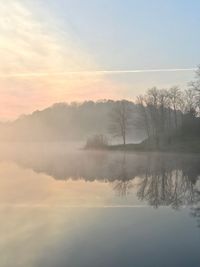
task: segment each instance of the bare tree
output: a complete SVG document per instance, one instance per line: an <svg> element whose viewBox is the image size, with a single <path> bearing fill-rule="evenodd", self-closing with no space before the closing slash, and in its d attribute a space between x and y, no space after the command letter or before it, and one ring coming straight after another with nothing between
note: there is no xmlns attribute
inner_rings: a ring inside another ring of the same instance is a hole
<svg viewBox="0 0 200 267"><path fill-rule="evenodd" d="M110 124L110 132L116 137L122 137L124 146L126 144L126 140L127 134L131 126L131 112L129 104L129 102L125 100L121 100L123 101L118 101L114 106L110 114L111 123Z"/></svg>
<svg viewBox="0 0 200 267"><path fill-rule="evenodd" d="M158 90L155 86L147 91L146 98L146 105L151 118L151 121L153 134L156 138L157 140L159 133L158 128L159 122L158 105Z"/></svg>
<svg viewBox="0 0 200 267"><path fill-rule="evenodd" d="M150 125L150 120L148 114L147 107L145 103L146 101L145 102L145 97L146 96L140 95L137 97L137 101L139 113L139 117L137 122L137 126L138 124L143 127L145 131L148 138L149 138L151 134Z"/></svg>
<svg viewBox="0 0 200 267"><path fill-rule="evenodd" d="M165 130L166 126L167 114L167 110L169 103L169 96L168 91L164 89L160 89L159 91L158 89L158 104L159 126L159 133L163 134Z"/></svg>
<svg viewBox="0 0 200 267"><path fill-rule="evenodd" d="M169 89L169 95L171 103L171 108L173 109L174 115L175 127L177 130L178 126L178 117L177 112L180 105L182 101L181 96L182 95L181 92L180 88L178 86L174 86Z"/></svg>
<svg viewBox="0 0 200 267"><path fill-rule="evenodd" d="M182 124L183 124L185 115L190 115L190 118L195 117L196 117L199 112L198 105L198 100L197 102L198 96L198 92L191 88L188 88L182 92L183 96L183 100L180 105L181 116L182 120Z"/></svg>
<svg viewBox="0 0 200 267"><path fill-rule="evenodd" d="M142 95L138 96L137 101L139 108L144 127L146 131L148 137L154 136L157 143L158 145L159 141L159 136L164 133L165 130L168 113L169 101L169 96L168 91L164 89L160 89L160 90L155 87L154 87L150 89L149 89L145 95Z"/></svg>
<svg viewBox="0 0 200 267"><path fill-rule="evenodd" d="M199 64L197 71L196 70L196 75L195 80L190 82L189 85L189 89L191 89L193 93L194 96L195 94L195 100L193 97L193 99L196 104L196 110L199 114L200 108L200 66Z"/></svg>
<svg viewBox="0 0 200 267"><path fill-rule="evenodd" d="M196 91L200 93L200 65L199 65L197 70L196 71L196 75L195 80L190 82L189 85Z"/></svg>
<svg viewBox="0 0 200 267"><path fill-rule="evenodd" d="M183 121L184 112L185 112L186 101L183 101L183 95L187 100L187 107L194 107L194 99L195 95L191 100L192 95L193 96L192 92L186 91L185 93L176 86L169 89L159 89L155 87L150 89L143 95L138 96L137 101L140 113L140 117L143 123L140 123L146 131L149 141L153 141L159 147L164 142L166 137L167 137L169 141L171 140L170 136L174 133L174 128L177 130L181 125Z"/></svg>

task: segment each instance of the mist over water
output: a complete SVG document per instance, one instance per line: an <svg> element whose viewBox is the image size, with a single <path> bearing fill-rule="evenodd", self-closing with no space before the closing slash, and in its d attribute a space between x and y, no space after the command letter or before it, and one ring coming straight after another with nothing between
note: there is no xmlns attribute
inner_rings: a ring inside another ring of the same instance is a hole
<svg viewBox="0 0 200 267"><path fill-rule="evenodd" d="M200 41L199 28L200 1L120 1L46 0L42 1L28 0L0 0L0 53L1 57L0 74L0 267L200 267L200 84L199 45Z"/></svg>
<svg viewBox="0 0 200 267"><path fill-rule="evenodd" d="M19 267L88 266L139 266L189 266L190 261L195 266L199 266L200 260L199 254L200 234L199 228L200 192L200 160L198 154L138 153L128 152L86 151L82 149L82 143L19 143L5 144L0 145L0 214L1 218L0 227L1 238L0 247L0 266L7 267L15 266ZM185 251L190 251L188 256Z"/></svg>

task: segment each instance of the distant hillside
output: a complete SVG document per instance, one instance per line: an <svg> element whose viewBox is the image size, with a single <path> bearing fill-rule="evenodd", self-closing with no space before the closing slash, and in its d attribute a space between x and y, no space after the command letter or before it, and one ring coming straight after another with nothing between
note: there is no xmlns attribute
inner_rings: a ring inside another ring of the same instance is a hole
<svg viewBox="0 0 200 267"><path fill-rule="evenodd" d="M59 103L40 111L36 111L28 115L24 115L12 122L0 124L0 140L3 141L79 141L84 140L91 135L97 133L109 134L110 113L112 109L117 102L110 100L104 100L95 102L91 101L87 101L82 103L74 103L70 104L64 103ZM136 128L135 123L139 118L137 106L133 102L129 102L132 112L133 126L128 138L131 141L141 141L144 137L144 131Z"/></svg>

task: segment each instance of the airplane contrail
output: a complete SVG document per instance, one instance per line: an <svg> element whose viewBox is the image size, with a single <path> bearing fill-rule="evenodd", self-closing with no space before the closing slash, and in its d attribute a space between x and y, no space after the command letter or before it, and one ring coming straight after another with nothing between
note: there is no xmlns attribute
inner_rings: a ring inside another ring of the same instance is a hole
<svg viewBox="0 0 200 267"><path fill-rule="evenodd" d="M178 72L195 71L198 69L196 68L166 68L164 69L151 69L123 70L92 70L80 71L76 71L52 72L28 72L16 73L0 74L1 79L2 78L17 77L34 77L53 76L57 76L76 75L89 75L112 74L120 74L143 73L147 73L166 72Z"/></svg>
<svg viewBox="0 0 200 267"><path fill-rule="evenodd" d="M64 208L62 209L69 208L85 208L90 209L88 208L95 209L93 208L98 209L96 208L103 209L118 209L127 208L125 209L132 208L149 208L152 206L138 204L138 205L125 204L123 205L118 204L104 205L70 205L60 204L56 205L40 204L17 204L1 203L0 206L0 208L39 208L43 209L50 208ZM163 205L162 208L164 208L168 209L170 207ZM187 208L186 204L181 207L183 208Z"/></svg>

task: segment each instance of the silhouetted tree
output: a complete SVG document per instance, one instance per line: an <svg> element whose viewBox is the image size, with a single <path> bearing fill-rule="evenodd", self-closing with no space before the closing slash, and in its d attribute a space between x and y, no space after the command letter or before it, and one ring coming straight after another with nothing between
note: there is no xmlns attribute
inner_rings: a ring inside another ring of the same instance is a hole
<svg viewBox="0 0 200 267"><path fill-rule="evenodd" d="M190 82L189 84L190 88L191 90L192 88L193 94L195 95L195 99L194 97L193 99L196 105L197 111L199 114L200 110L200 65L199 65L196 72L195 80Z"/></svg>
<svg viewBox="0 0 200 267"><path fill-rule="evenodd" d="M173 109L175 124L175 127L177 130L178 126L178 116L177 112L182 102L182 94L180 88L178 86L174 86L169 89L169 95L171 106L172 110Z"/></svg>
<svg viewBox="0 0 200 267"><path fill-rule="evenodd" d="M151 128L150 124L151 124L149 117L148 112L146 105L146 101L145 96L141 95L140 94L137 98L137 100L139 115L138 120L135 122L137 127L142 127L145 131L146 134L149 139L151 135Z"/></svg>
<svg viewBox="0 0 200 267"><path fill-rule="evenodd" d="M132 124L131 115L131 111L129 102L125 100L121 100L123 101L117 101L114 106L111 112L110 113L110 126L109 128L111 133L116 137L122 137L124 146L126 143L126 138L129 130Z"/></svg>
<svg viewBox="0 0 200 267"><path fill-rule="evenodd" d="M108 145L108 140L106 136L102 134L97 134L93 136L88 138L86 144L85 148L88 149L102 149L107 147Z"/></svg>

